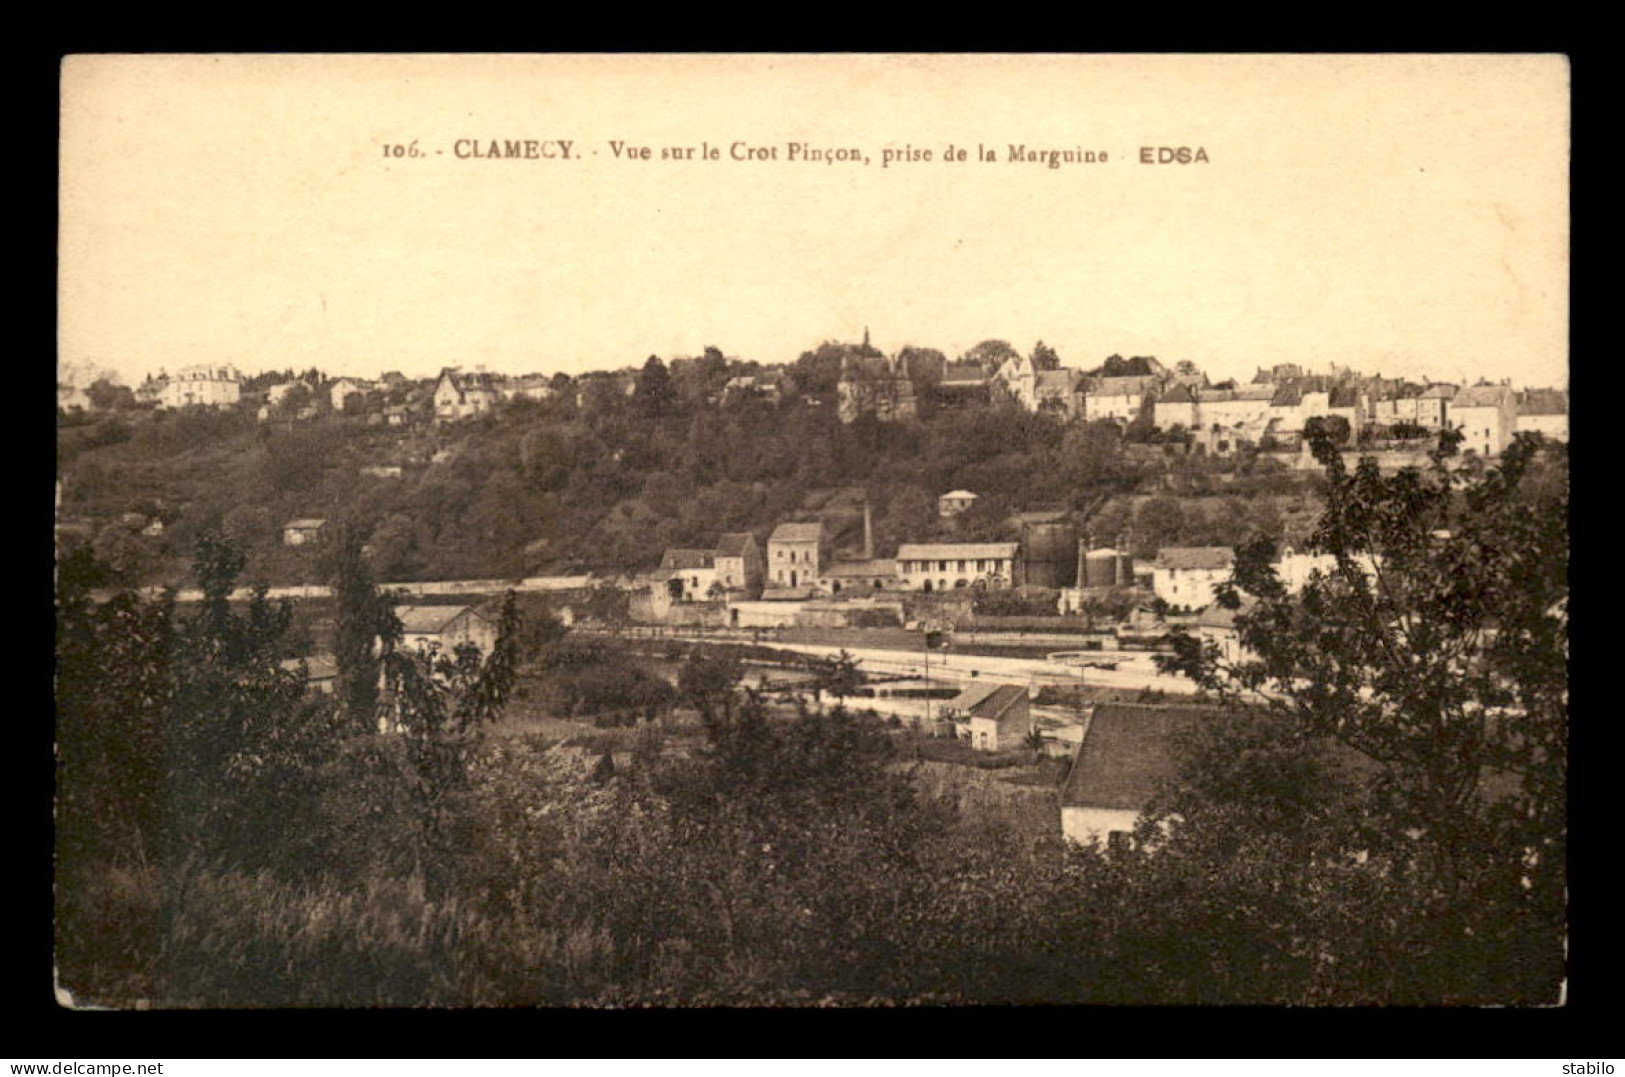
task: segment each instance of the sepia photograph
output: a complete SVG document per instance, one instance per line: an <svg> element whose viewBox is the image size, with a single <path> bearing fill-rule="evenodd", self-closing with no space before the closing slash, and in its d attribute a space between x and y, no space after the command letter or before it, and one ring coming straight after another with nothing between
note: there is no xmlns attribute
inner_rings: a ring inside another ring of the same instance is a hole
<svg viewBox="0 0 1625 1077"><path fill-rule="evenodd" d="M1560 1008L1569 1005L1568 732L1570 61L1551 54L78 54L60 64L55 557L53 996L65 1010L812 1008L1078 1006Z"/></svg>

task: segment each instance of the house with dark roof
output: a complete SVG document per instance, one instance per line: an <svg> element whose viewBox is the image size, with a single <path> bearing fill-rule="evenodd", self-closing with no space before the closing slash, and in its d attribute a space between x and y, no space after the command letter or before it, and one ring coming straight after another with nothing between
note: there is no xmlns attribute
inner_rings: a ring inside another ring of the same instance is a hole
<svg viewBox="0 0 1625 1077"><path fill-rule="evenodd" d="M1016 559L1019 544L1014 542L997 543L949 543L903 544L899 546L896 558L899 574L907 589L929 592L971 587L982 588L1003 588L1015 585Z"/></svg>
<svg viewBox="0 0 1625 1077"><path fill-rule="evenodd" d="M995 686L962 710L965 735L974 749L985 751L1006 751L1019 748L1033 729L1028 692L1026 686L1004 684Z"/></svg>
<svg viewBox="0 0 1625 1077"><path fill-rule="evenodd" d="M665 577L670 594L679 601L692 602L704 601L711 597L711 589L718 581L715 552L711 550L673 548L665 551L660 566L660 571Z"/></svg>
<svg viewBox="0 0 1625 1077"><path fill-rule="evenodd" d="M1215 586L1230 577L1234 560L1234 550L1230 547L1163 547L1152 564L1152 585L1154 594L1174 609L1202 610L1213 602Z"/></svg>
<svg viewBox="0 0 1625 1077"><path fill-rule="evenodd" d="M1176 740L1212 714L1198 707L1101 704L1094 706L1061 794L1061 829L1064 838L1083 845L1099 842L1115 847L1127 843L1144 809L1164 784L1176 775L1178 767Z"/></svg>
<svg viewBox="0 0 1625 1077"><path fill-rule="evenodd" d="M746 593L752 595L759 593L763 583L765 568L763 554L752 532L725 533L720 536L714 555L714 565L717 581L725 591Z"/></svg>
<svg viewBox="0 0 1625 1077"><path fill-rule="evenodd" d="M440 422L454 421L484 413L494 407L501 397L496 380L480 367L473 372L464 372L459 368L444 368L433 392L433 407L436 420Z"/></svg>
<svg viewBox="0 0 1625 1077"><path fill-rule="evenodd" d="M1154 375L1139 376L1095 377L1084 380L1083 418L1091 422L1103 419L1112 419L1130 423L1139 418L1148 402L1154 399L1158 381Z"/></svg>
<svg viewBox="0 0 1625 1077"><path fill-rule="evenodd" d="M814 585L821 575L821 567L827 558L827 537L821 521L788 522L778 525L768 538L766 567L769 584L776 589L807 587Z"/></svg>
<svg viewBox="0 0 1625 1077"><path fill-rule="evenodd" d="M934 394L939 406L956 407L974 403L989 403L992 375L978 363L950 362L945 364L941 379L934 388Z"/></svg>
<svg viewBox="0 0 1625 1077"><path fill-rule="evenodd" d="M978 498L977 494L969 490L959 489L938 496L938 514L942 517L949 517L970 509Z"/></svg>
<svg viewBox="0 0 1625 1077"><path fill-rule="evenodd" d="M1567 390L1555 389L1531 389L1519 394L1515 431L1537 433L1551 439L1567 441L1569 436L1569 403Z"/></svg>
<svg viewBox="0 0 1625 1077"><path fill-rule="evenodd" d="M1482 456L1498 456L1511 441L1516 429L1518 413L1516 394L1508 384L1481 384L1461 388L1450 403L1449 424L1464 435L1459 449L1464 453L1470 451Z"/></svg>
<svg viewBox="0 0 1625 1077"><path fill-rule="evenodd" d="M498 634L498 626L473 606L436 605L432 606L398 606L394 611L403 628L401 646L406 649L419 650L451 656L463 644L472 644L478 647L482 656L488 656L494 648Z"/></svg>

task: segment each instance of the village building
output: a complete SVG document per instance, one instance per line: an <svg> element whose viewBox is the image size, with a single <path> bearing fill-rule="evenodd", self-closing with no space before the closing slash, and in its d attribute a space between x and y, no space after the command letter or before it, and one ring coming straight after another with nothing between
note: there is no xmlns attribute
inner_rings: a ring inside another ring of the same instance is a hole
<svg viewBox="0 0 1625 1077"><path fill-rule="evenodd" d="M716 579L725 591L757 594L764 583L765 565L761 549L752 532L723 533L719 538L714 557Z"/></svg>
<svg viewBox="0 0 1625 1077"><path fill-rule="evenodd" d="M1068 419L1074 419L1082 414L1084 377L1081 371L1066 368L1037 372L1033 389L1035 404L1034 410L1052 413Z"/></svg>
<svg viewBox="0 0 1625 1077"><path fill-rule="evenodd" d="M1427 386L1415 399L1415 423L1430 430L1439 430L1445 428L1450 422L1450 407L1461 388L1457 385L1446 383L1435 383Z"/></svg>
<svg viewBox="0 0 1625 1077"><path fill-rule="evenodd" d="M1111 418L1129 424L1140 418L1148 403L1153 402L1158 379L1153 375L1142 376L1096 377L1084 382L1083 416L1086 421L1092 422Z"/></svg>
<svg viewBox="0 0 1625 1077"><path fill-rule="evenodd" d="M1007 588L1015 585L1015 563L1019 544L1014 542L1000 543L900 544L895 561L905 588L922 592L945 591L969 587L986 588Z"/></svg>
<svg viewBox="0 0 1625 1077"><path fill-rule="evenodd" d="M491 655L498 637L498 626L472 606L439 605L435 606L399 606L394 611L403 628L401 643L402 648L454 656L457 648L467 644L477 646L482 657Z"/></svg>
<svg viewBox="0 0 1625 1077"><path fill-rule="evenodd" d="M768 579L774 588L812 587L822 574L821 568L826 558L827 539L821 521L781 523L770 535L767 545L767 569Z"/></svg>
<svg viewBox="0 0 1625 1077"><path fill-rule="evenodd" d="M1255 660L1257 656L1242 644L1236 621L1238 614L1243 613L1256 604L1256 600L1243 595L1241 608L1234 610L1226 608L1216 603L1201 611L1191 623L1196 638L1201 641L1205 649L1212 648L1223 663L1231 665Z"/></svg>
<svg viewBox="0 0 1625 1077"><path fill-rule="evenodd" d="M218 364L200 364L183 368L168 379L162 390L162 402L165 407L178 408L194 406L232 407L239 402L241 395L241 377L233 366Z"/></svg>
<svg viewBox="0 0 1625 1077"><path fill-rule="evenodd" d="M555 392L550 378L539 374L502 378L496 384L502 400L511 401L523 399L539 401L549 399Z"/></svg>
<svg viewBox="0 0 1625 1077"><path fill-rule="evenodd" d="M1230 578L1235 554L1231 547L1163 547L1152 564L1152 585L1154 594L1174 609L1200 610L1213 603L1215 586Z"/></svg>
<svg viewBox="0 0 1625 1077"><path fill-rule="evenodd" d="M830 564L818 581L819 588L830 595L850 595L878 591L892 591L902 589L904 583L898 572L898 562L894 559L868 559L851 561L837 561Z"/></svg>
<svg viewBox="0 0 1625 1077"><path fill-rule="evenodd" d="M1082 845L1099 843L1111 848L1127 848L1145 806L1177 770L1176 740L1210 715L1198 708L1099 703L1094 707L1061 794L1061 829L1063 838Z"/></svg>
<svg viewBox="0 0 1625 1077"><path fill-rule="evenodd" d="M695 602L706 601L712 597L712 589L718 582L714 551L694 549L668 549L661 560L660 570L666 579L670 593L679 600L685 602Z"/></svg>
<svg viewBox="0 0 1625 1077"><path fill-rule="evenodd" d="M1515 432L1537 433L1554 440L1567 441L1569 437L1568 394L1566 390L1552 389L1532 389L1519 394Z"/></svg>
<svg viewBox="0 0 1625 1077"><path fill-rule="evenodd" d="M87 390L78 386L59 383L57 389L58 393L57 408L64 411L77 410L88 412L91 408L91 401Z"/></svg>
<svg viewBox="0 0 1625 1077"><path fill-rule="evenodd" d="M473 373L465 373L459 368L444 368L437 382L432 396L435 419L439 422L455 421L485 413L494 407L500 397L492 376L479 367Z"/></svg>
<svg viewBox="0 0 1625 1077"><path fill-rule="evenodd" d="M960 489L938 496L938 512L940 517L949 517L965 511L973 507L978 495L971 491Z"/></svg>
<svg viewBox="0 0 1625 1077"><path fill-rule="evenodd" d="M367 390L366 384L360 381L347 378L342 378L332 384L329 390L329 396L332 409L336 412L343 412L347 401L352 397L360 396L364 397Z"/></svg>
<svg viewBox="0 0 1625 1077"><path fill-rule="evenodd" d="M306 692L327 695L335 694L337 680L337 661L332 655L313 655L303 659L293 659L282 661L278 666L283 670L297 674L302 664L306 671Z"/></svg>
<svg viewBox="0 0 1625 1077"><path fill-rule="evenodd" d="M1517 425L1517 403L1515 394L1508 384L1482 384L1462 388L1450 403L1449 425L1462 433L1463 439L1459 447L1463 453L1470 451L1480 456L1498 456L1511 441Z"/></svg>
<svg viewBox="0 0 1625 1077"><path fill-rule="evenodd" d="M882 420L889 421L914 418L917 413L917 403L912 380L900 358L854 355L849 353L843 356L837 389L838 399L837 411L841 422L850 424L863 414L871 414Z"/></svg>
<svg viewBox="0 0 1625 1077"><path fill-rule="evenodd" d="M993 376L978 363L961 363L949 362L944 365L941 379L935 387L934 394L939 408L958 408L973 404L986 404L990 402L990 388Z"/></svg>
<svg viewBox="0 0 1625 1077"><path fill-rule="evenodd" d="M1021 748L1033 729L1028 690L1024 685L982 683L971 686L943 705L941 714L945 722L950 723L956 738L966 740L977 750L995 752Z"/></svg>
<svg viewBox="0 0 1625 1077"><path fill-rule="evenodd" d="M410 408L404 405L395 405L384 408L383 413L384 424L390 427L400 428L410 426L412 421L412 412Z"/></svg>
<svg viewBox="0 0 1625 1077"><path fill-rule="evenodd" d="M318 518L304 518L291 521L283 527L283 544L287 546L300 546L312 544L319 540L326 521Z"/></svg>

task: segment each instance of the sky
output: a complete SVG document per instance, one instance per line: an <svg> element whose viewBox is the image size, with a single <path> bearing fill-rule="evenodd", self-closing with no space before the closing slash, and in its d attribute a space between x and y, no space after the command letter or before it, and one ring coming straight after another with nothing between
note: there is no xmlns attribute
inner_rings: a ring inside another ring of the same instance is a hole
<svg viewBox="0 0 1625 1077"><path fill-rule="evenodd" d="M333 374L430 376L446 365L540 374L618 368L720 348L729 356L781 364L829 339L937 348L954 357L985 338L1052 345L1068 366L1091 369L1112 353L1194 361L1216 380L1284 362L1438 380L1568 384L1569 70L1558 56L231 56L69 56L62 69L58 365L113 371L126 382L199 362L231 363L244 372L317 366ZM1010 147L1104 153L1094 164L1011 161ZM789 159L791 145L854 151L859 162ZM1206 161L1141 164L1164 146ZM513 143L521 158L486 156L491 141ZM884 150L933 154L882 165ZM692 158L661 160L665 147L692 149Z"/></svg>

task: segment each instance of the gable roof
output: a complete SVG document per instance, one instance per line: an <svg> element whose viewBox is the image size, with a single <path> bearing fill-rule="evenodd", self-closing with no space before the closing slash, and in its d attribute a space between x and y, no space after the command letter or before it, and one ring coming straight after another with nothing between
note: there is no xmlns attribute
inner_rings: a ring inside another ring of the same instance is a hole
<svg viewBox="0 0 1625 1077"><path fill-rule="evenodd" d="M1176 774L1178 762L1174 749L1174 739L1211 715L1199 708L1118 704L1096 705L1062 792L1061 806L1140 810L1167 780Z"/></svg>
<svg viewBox="0 0 1625 1077"><path fill-rule="evenodd" d="M1177 404L1195 403L1197 399L1196 392L1189 384L1180 383L1162 396L1160 403Z"/></svg>
<svg viewBox="0 0 1625 1077"><path fill-rule="evenodd" d="M285 525L284 530L315 530L325 526L325 519L313 518L303 518L290 521Z"/></svg>
<svg viewBox="0 0 1625 1077"><path fill-rule="evenodd" d="M938 388L976 388L985 386L990 378L990 374L980 365L973 363L961 363L949 362L945 366Z"/></svg>
<svg viewBox="0 0 1625 1077"><path fill-rule="evenodd" d="M661 569L688 570L714 568L714 551L694 549L667 549L661 563Z"/></svg>
<svg viewBox="0 0 1625 1077"><path fill-rule="evenodd" d="M1344 386L1334 388L1330 391L1328 403L1329 407L1341 408L1356 407L1360 405L1360 392L1356 387Z"/></svg>
<svg viewBox="0 0 1625 1077"><path fill-rule="evenodd" d="M454 620L465 613L484 620L473 606L466 605L460 606L445 605L441 606L399 606L393 611L400 621L405 632L413 634L434 634L443 630Z"/></svg>
<svg viewBox="0 0 1625 1077"><path fill-rule="evenodd" d="M1144 375L1142 376L1119 376L1115 377L1099 376L1091 379L1088 390L1089 395L1104 396L1128 396L1141 395L1152 387L1157 380L1154 376Z"/></svg>
<svg viewBox="0 0 1625 1077"><path fill-rule="evenodd" d="M1458 386L1450 383L1435 383L1428 386L1418 395L1422 399L1436 399L1453 400L1458 391Z"/></svg>
<svg viewBox="0 0 1625 1077"><path fill-rule="evenodd" d="M990 693L969 707L970 717L997 721L1017 703L1027 697L1027 689L1019 685L999 685Z"/></svg>
<svg viewBox="0 0 1625 1077"><path fill-rule="evenodd" d="M1503 385L1479 385L1461 388L1451 403L1456 408L1471 407L1500 407L1512 402L1513 396L1511 387Z"/></svg>
<svg viewBox="0 0 1625 1077"><path fill-rule="evenodd" d="M1001 559L1013 558L1018 547L1018 542L1002 543L961 543L903 544L899 546L896 557L897 561L912 560Z"/></svg>
<svg viewBox="0 0 1625 1077"><path fill-rule="evenodd" d="M744 557L749 549L753 548L755 544L754 534L750 532L724 533L719 538L715 554L717 558L733 558Z"/></svg>
<svg viewBox="0 0 1625 1077"><path fill-rule="evenodd" d="M941 495L938 500L951 499L975 499L979 497L976 493L963 489L957 489Z"/></svg>
<svg viewBox="0 0 1625 1077"><path fill-rule="evenodd" d="M1060 368L1058 369L1038 371L1035 380L1035 389L1039 391L1060 391L1071 392L1082 378L1081 372L1074 369Z"/></svg>
<svg viewBox="0 0 1625 1077"><path fill-rule="evenodd" d="M1568 394L1565 390L1551 389L1531 389L1522 394L1518 410L1520 415L1563 415L1568 413Z"/></svg>
<svg viewBox="0 0 1625 1077"><path fill-rule="evenodd" d="M769 543L792 542L817 542L823 540L823 526L821 520L811 522L790 522L782 523L775 528L769 538Z"/></svg>
<svg viewBox="0 0 1625 1077"><path fill-rule="evenodd" d="M1165 547L1160 549L1154 562L1154 567L1173 570L1223 569L1232 565L1234 560L1234 548L1219 546L1201 547Z"/></svg>
<svg viewBox="0 0 1625 1077"><path fill-rule="evenodd" d="M843 561L833 563L824 570L824 576L828 578L871 578L878 577L889 578L897 575L897 564L895 559L871 559L873 560Z"/></svg>

